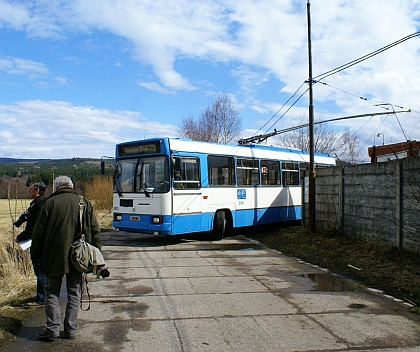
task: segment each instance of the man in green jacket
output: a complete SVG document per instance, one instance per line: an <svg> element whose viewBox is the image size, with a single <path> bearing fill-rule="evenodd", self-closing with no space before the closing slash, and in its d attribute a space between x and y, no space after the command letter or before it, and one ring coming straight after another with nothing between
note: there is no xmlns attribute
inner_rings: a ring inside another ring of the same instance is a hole
<svg viewBox="0 0 420 352"><path fill-rule="evenodd" d="M37 219L33 233L32 241L32 260L40 265L41 272L46 276L45 293L45 302L46 324L44 330L37 335L41 341L51 341L60 336L60 326L62 319L59 302L60 291L63 275L66 275L67 295L67 302L64 320L64 338L75 339L77 332L77 319L81 297L82 273L77 271L71 263L69 255L72 243L80 232L79 215L79 203L80 197L73 189L73 181L67 176L59 176L54 181L55 192L47 199ZM100 230L91 203L85 199L85 205L83 221L83 226L86 241L101 249L101 241Z"/></svg>

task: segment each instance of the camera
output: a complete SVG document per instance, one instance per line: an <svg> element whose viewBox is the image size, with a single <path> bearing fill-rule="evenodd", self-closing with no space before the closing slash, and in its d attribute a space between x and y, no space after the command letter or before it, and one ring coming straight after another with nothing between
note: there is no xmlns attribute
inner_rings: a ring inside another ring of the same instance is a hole
<svg viewBox="0 0 420 352"><path fill-rule="evenodd" d="M97 272L97 276L99 279L99 276L103 278L103 279L108 277L110 276L110 272L109 272L108 268L106 268L102 267L104 268L99 268Z"/></svg>
<svg viewBox="0 0 420 352"><path fill-rule="evenodd" d="M26 212L20 215L20 217L12 224L16 227L19 228L22 224L26 222L28 218L28 213Z"/></svg>

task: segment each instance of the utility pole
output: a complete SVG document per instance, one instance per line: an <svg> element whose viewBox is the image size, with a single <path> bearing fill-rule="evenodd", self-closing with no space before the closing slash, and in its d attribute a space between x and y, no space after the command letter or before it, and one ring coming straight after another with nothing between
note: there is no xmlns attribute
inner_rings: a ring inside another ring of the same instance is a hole
<svg viewBox="0 0 420 352"><path fill-rule="evenodd" d="M308 210L310 231L313 232L315 231L315 179L314 156L314 118L313 95L312 56L311 45L311 28L310 5L310 1L308 0L307 5L307 14L308 36L308 49L309 71L309 77L308 81L309 87L309 129L310 159L309 182L309 205Z"/></svg>

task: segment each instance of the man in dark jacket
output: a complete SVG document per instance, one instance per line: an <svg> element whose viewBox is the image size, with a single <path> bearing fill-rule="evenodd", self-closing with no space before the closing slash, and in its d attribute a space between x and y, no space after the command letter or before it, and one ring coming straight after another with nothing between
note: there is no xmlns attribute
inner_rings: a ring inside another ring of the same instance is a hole
<svg viewBox="0 0 420 352"><path fill-rule="evenodd" d="M34 200L30 204L28 209L12 224L19 228L22 224L26 222L25 230L18 235L14 237L14 241L18 243L31 239L36 219L46 199L45 195L46 187L43 182L38 182L30 185L29 190L30 197ZM46 279L44 275L40 272L38 263L33 261L32 261L34 272L37 279L37 291L35 299L35 304L39 305L43 305L45 300L44 295L44 287ZM32 259L32 246L30 251Z"/></svg>
<svg viewBox="0 0 420 352"><path fill-rule="evenodd" d="M54 181L55 192L48 198L43 207L36 222L33 234L32 252L33 260L39 262L41 270L46 277L45 294L45 302L46 324L44 329L38 336L41 341L51 341L60 336L60 326L62 319L59 302L60 291L63 275L66 275L67 295L67 302L64 320L64 336L69 339L75 339L77 331L77 319L81 297L82 273L77 271L71 263L69 255L72 243L80 232L79 215L79 203L80 197L73 189L73 184L70 178L66 176L59 176ZM88 200L84 199L85 207L83 221L83 227L86 241L101 249L101 241L100 230L92 206Z"/></svg>

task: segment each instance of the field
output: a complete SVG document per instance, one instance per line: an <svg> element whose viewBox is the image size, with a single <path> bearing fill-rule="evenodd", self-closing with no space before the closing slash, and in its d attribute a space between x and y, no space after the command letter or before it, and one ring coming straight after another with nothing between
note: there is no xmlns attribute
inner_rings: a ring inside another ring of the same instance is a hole
<svg viewBox="0 0 420 352"><path fill-rule="evenodd" d="M24 226L19 229L12 226L12 222L27 208L30 200L25 200L9 201L5 199L0 199L0 290L3 294L0 297L0 306L7 304L12 304L20 297L28 295L32 295L35 291L35 278L33 273L28 251L21 250L19 245L13 242L13 238L23 230Z"/></svg>

